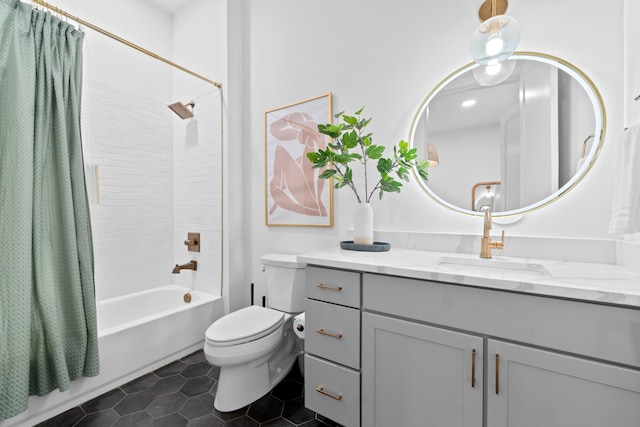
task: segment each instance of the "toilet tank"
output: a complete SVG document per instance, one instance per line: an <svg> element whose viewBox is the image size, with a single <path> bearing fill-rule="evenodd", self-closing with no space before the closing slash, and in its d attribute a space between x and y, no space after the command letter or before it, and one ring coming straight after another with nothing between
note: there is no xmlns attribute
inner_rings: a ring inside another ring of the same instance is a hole
<svg viewBox="0 0 640 427"><path fill-rule="evenodd" d="M264 266L266 274L267 305L271 308L289 313L296 313L304 311L305 289L305 263L298 262L296 255L280 254L268 254L261 257L261 260Z"/></svg>

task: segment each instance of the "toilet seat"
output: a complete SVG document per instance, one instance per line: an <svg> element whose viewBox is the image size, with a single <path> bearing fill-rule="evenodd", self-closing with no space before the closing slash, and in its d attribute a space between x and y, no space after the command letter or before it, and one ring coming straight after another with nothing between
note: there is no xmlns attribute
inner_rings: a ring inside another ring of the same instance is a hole
<svg viewBox="0 0 640 427"><path fill-rule="evenodd" d="M212 345L220 347L236 345L256 340L269 334L281 327L285 320L284 313L276 310L258 306L249 306L224 316L213 323L206 331L206 341Z"/></svg>

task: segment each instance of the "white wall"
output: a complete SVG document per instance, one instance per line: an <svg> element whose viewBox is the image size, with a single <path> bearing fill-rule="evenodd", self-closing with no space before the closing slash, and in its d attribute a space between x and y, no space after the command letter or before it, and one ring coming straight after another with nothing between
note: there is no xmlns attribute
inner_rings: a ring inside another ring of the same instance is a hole
<svg viewBox="0 0 640 427"><path fill-rule="evenodd" d="M346 189L335 193L335 227L331 229L265 227L264 222L263 111L330 91L334 94L334 111L353 111L363 105L374 119L370 127L377 143L393 143L408 136L411 118L427 92L451 72L470 61L469 39L478 23L476 16L480 1L464 0L452 2L400 0L393 2L378 0L303 2L295 0L273 0L268 2L252 1L248 3L246 30L248 57L244 65L251 71L245 83L251 90L243 113L247 123L245 143L250 144L252 154L244 163L251 190L246 199L246 228L250 231L252 244L246 252L252 279L261 285L264 281L258 261L260 254L273 251L298 253L336 245L340 240L349 238L350 216L353 198ZM612 2L605 8L596 0L543 0L534 2L511 2L509 12L521 22L523 33L519 49L543 52L563 58L583 70L594 82L603 96L608 116L607 133L604 150L588 177L565 197L544 209L527 215L518 223L505 227L506 235L523 235L607 238L615 141L622 130L623 2ZM386 230L481 234L481 221L445 210L429 199L412 183L405 186L401 195L387 195L381 203L374 203L376 230Z"/></svg>
<svg viewBox="0 0 640 427"><path fill-rule="evenodd" d="M173 59L224 84L226 180L225 220L225 271L231 310L248 303L248 284L255 281L261 293L264 282L259 256L270 251L298 253L336 245L339 240L350 238L352 195L345 190L334 193L335 225L332 229L264 226L264 111L331 91L334 96L333 111L353 111L364 104L368 115L375 117L370 127L377 143L390 144L407 137L412 116L427 92L451 72L470 61L469 38L478 23L476 16L480 0L462 0L451 2L400 0L393 2L374 0L303 2L296 0L220 0L193 2L173 17ZM607 238L615 143L623 127L623 2L613 2L604 8L596 0L543 0L536 2L512 2L508 12L519 20L524 30L519 50L537 51L561 57L584 71L594 82L603 96L607 114L607 133L604 149L590 174L570 194L542 210L527 215L519 222L505 227L507 235L523 235ZM387 195L381 203L375 202L375 229L382 230L480 234L481 221L451 212L429 200L414 183L406 184L401 194ZM92 3L95 21L125 35L140 31L138 42L153 49L165 35L154 40L154 27L143 22L133 6L113 7L111 2L102 9ZM65 0L80 7L81 1ZM113 16L112 9L119 11L117 19Z"/></svg>

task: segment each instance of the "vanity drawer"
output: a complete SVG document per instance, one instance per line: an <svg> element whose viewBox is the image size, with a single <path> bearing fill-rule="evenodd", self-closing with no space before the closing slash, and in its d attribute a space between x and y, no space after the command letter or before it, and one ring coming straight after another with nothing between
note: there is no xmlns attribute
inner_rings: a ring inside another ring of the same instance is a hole
<svg viewBox="0 0 640 427"><path fill-rule="evenodd" d="M306 352L358 369L360 365L360 310L322 302L306 298L305 312L306 333L304 343Z"/></svg>
<svg viewBox="0 0 640 427"><path fill-rule="evenodd" d="M309 409L327 417L345 427L360 426L360 373L333 363L322 360L306 354L305 359L305 406Z"/></svg>
<svg viewBox="0 0 640 427"><path fill-rule="evenodd" d="M306 266L306 297L311 298L356 308L360 308L360 273L355 272L312 267Z"/></svg>

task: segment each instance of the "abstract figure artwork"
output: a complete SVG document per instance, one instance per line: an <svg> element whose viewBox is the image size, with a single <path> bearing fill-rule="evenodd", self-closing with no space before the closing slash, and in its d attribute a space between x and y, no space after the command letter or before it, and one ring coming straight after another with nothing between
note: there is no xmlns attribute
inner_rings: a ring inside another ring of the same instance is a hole
<svg viewBox="0 0 640 427"><path fill-rule="evenodd" d="M327 145L327 137L319 133L317 125L331 120L331 92L320 96L265 112L265 172L266 226L308 226L333 227L332 189L330 183L317 177L323 170L314 169L305 155L320 148L325 149Z"/></svg>

